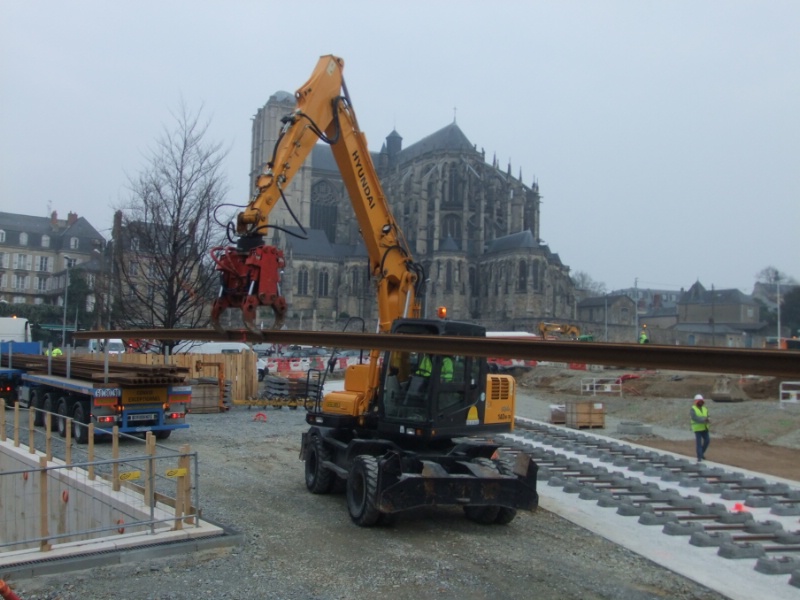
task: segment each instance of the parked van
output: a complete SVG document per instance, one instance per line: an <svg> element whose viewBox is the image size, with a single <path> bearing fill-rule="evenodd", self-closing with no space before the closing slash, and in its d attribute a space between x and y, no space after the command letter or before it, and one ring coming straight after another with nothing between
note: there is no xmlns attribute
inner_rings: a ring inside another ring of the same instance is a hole
<svg viewBox="0 0 800 600"><path fill-rule="evenodd" d="M107 349L109 354L124 354L126 351L126 345L122 339L110 339L105 342L101 341L102 352Z"/></svg>

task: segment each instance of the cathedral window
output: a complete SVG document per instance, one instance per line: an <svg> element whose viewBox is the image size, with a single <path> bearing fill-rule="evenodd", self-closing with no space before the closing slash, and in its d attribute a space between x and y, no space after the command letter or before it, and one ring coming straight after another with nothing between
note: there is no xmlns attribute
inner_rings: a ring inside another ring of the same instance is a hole
<svg viewBox="0 0 800 600"><path fill-rule="evenodd" d="M451 260L446 263L445 284L445 292L453 292L453 265Z"/></svg>
<svg viewBox="0 0 800 600"><path fill-rule="evenodd" d="M306 268L301 268L298 273L297 282L297 294L301 296L308 296L308 272Z"/></svg>
<svg viewBox="0 0 800 600"><path fill-rule="evenodd" d="M518 265L517 286L517 292L526 292L527 288L527 284L528 266L526 260L520 260Z"/></svg>
<svg viewBox="0 0 800 600"><path fill-rule="evenodd" d="M317 297L328 297L329 293L329 275L326 269L318 273Z"/></svg>

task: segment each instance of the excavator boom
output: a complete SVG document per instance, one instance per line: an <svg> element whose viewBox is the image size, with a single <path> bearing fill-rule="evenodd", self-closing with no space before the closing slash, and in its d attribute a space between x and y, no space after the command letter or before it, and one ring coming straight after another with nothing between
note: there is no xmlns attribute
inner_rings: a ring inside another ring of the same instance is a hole
<svg viewBox="0 0 800 600"><path fill-rule="evenodd" d="M282 325L286 311L286 303L280 289L280 278L285 262L281 249L263 244L269 226L269 214L284 196L284 192L318 141L329 143L349 194L370 260L370 272L378 285L379 331L387 332L396 318L418 315L417 288L423 280L421 267L412 260L407 244L392 215L373 166L364 135L360 130L348 96L342 73L344 62L341 58L329 55L321 57L309 80L296 91L296 109L285 117L272 157L256 184L257 192L247 206L237 217L235 228L238 238L235 246L213 248L211 255L221 276L220 293L212 308L212 325L222 332L221 317L228 308L241 309L245 327L254 332L259 332L256 322L258 307L270 306L275 314L274 329Z"/></svg>

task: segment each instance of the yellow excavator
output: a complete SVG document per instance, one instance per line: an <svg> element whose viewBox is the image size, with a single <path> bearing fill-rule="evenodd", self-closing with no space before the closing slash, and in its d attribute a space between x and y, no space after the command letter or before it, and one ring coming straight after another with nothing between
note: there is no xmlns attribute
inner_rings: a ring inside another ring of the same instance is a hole
<svg viewBox="0 0 800 600"><path fill-rule="evenodd" d="M320 396L308 406L306 420L310 428L303 434L300 456L305 462L305 482L310 493L323 494L344 487L351 519L359 526L377 525L395 513L423 506L462 505L466 516L476 522L506 524L513 520L518 509L531 510L537 506L536 464L522 453L512 460L498 455L499 444L489 441L492 435L512 431L515 406L515 380L507 375L488 374L486 359L461 355L456 344L451 354L433 356L411 351L371 352L369 363L347 367L343 389ZM419 299L424 293L425 272L415 261L385 197L343 78L344 60L330 55L321 57L309 80L295 92L296 108L282 119L283 125L271 159L257 182L256 195L236 218L236 245L216 248L211 253L221 277L221 290L212 310L213 325L220 330L220 317L227 309L240 309L247 328L255 332L255 313L262 305L273 308L276 326L281 326L287 306L280 292L280 277L284 263L282 250L263 244L269 226L269 213L284 197L284 190L319 139L330 145L343 179L368 252L371 277L376 285L380 333L465 337L485 337L484 327L443 318L419 319Z"/></svg>
<svg viewBox="0 0 800 600"><path fill-rule="evenodd" d="M547 339L549 335L550 337L555 336L573 339L578 339L581 335L581 331L578 326L569 324L544 322L540 322L538 325L538 329L542 339Z"/></svg>

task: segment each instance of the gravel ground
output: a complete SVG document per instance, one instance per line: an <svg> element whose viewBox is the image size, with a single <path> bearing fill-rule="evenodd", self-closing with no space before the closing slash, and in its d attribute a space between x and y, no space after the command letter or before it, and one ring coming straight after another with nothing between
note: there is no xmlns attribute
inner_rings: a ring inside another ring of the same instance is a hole
<svg viewBox="0 0 800 600"><path fill-rule="evenodd" d="M521 514L508 526L481 526L464 518L461 510L449 508L420 510L400 515L392 525L363 530L350 522L343 495L314 496L305 490L302 461L298 460L300 437L305 428L303 410L266 409L267 422L254 421L255 410L238 407L225 414L190 415L191 429L174 434L167 444L176 448L187 443L200 454L200 500L204 517L242 533L242 546L111 567L10 582L23 600L100 600L104 599L173 600L204 598L259 599L344 599L368 597L416 600L431 597L446 599L622 599L717 599L723 597L543 510ZM541 405L541 401L523 396L520 403Z"/></svg>

